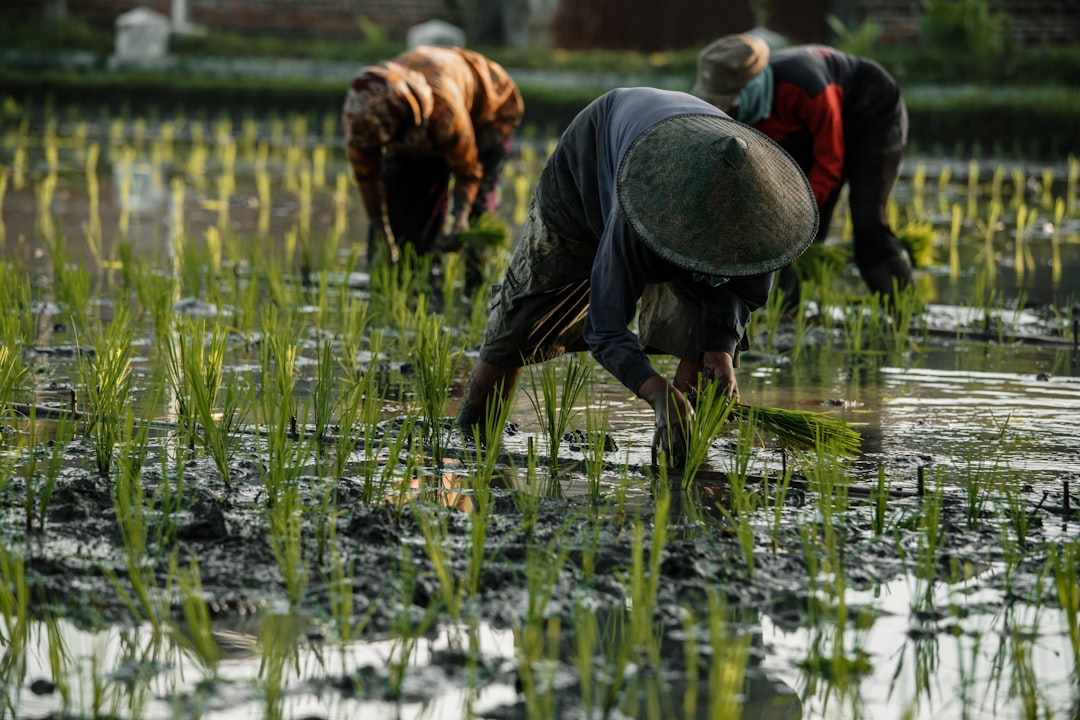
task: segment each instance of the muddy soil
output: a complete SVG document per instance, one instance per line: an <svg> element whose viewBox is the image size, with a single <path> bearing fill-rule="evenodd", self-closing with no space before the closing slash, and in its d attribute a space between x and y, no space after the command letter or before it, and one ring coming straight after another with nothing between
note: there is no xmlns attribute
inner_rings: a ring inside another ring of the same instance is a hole
<svg viewBox="0 0 1080 720"><path fill-rule="evenodd" d="M684 677L685 609L701 623L707 622L709 592L719 592L750 635L762 613L780 627L796 627L822 611L815 585L833 582L827 567L814 572L807 566L807 543L825 553L825 514L841 547L847 587L869 589L916 569L928 506L938 506L941 547L931 571L941 583L981 574L980 585L995 590L1004 601L1036 599L1046 556L1034 552L1011 573L983 572L1007 563L1002 517L989 502L980 513L969 509L964 491L891 487L884 532L875 532L872 490L878 465L916 469L928 459L913 452L908 456L862 458L852 469L854 478L846 502L825 498L799 475L787 493L779 517L762 510L754 518L753 576L749 575L740 542L722 511L728 491L721 473L709 473L688 487L673 488L655 614L669 642L663 667L651 667L641 658L636 672L657 677L672 688ZM652 542L656 504L649 472L629 473L630 501L617 502L611 485L599 505L580 495L544 498L529 524L518 488L523 471L501 464L492 491L481 587L463 610L470 621L498 628L522 628L529 610L526 569L540 550L558 570L544 615L559 618L569 638L575 605L583 598L603 618L625 617L636 520L641 517L646 550ZM237 452L229 487L207 458L193 458L186 466L180 511L164 517L154 505L163 481L161 463L151 455L143 474L150 541L147 554L160 588L166 586L171 555L183 566L196 558L206 596L217 624L253 634L259 616L288 606L288 591L268 539L268 520L257 449ZM14 478L3 494L5 534L25 537L26 570L38 613L63 616L88 629L135 622L114 583L132 592L114 506L112 481L94 472L92 447L76 438L64 451L66 470L55 487L42 527L22 534L26 483ZM447 513L447 543L456 576L464 577L469 560L471 522L469 494L448 493L441 470L427 467L416 485L437 488L402 501L364 502L361 476L341 476L333 487L339 553L351 563L354 618L369 617L362 634L372 640L388 637L405 610L417 620L429 613L449 623L433 565L425 553L418 513ZM295 611L308 619L307 639L315 644L329 640L332 570L328 553L319 544L318 511L330 479L301 475L299 485L306 509L302 556L310 569L306 590ZM1060 534L1069 502L1063 495L1027 487L1020 493L1026 548L1036 548ZM348 696L386 692L385 667L371 666L350 677L326 677L326 689ZM754 643L749 671L747 716L756 716L754 694L774 697L779 691L752 670L766 649ZM580 717L573 665L564 665L559 717ZM516 684L513 668L504 663L486 667L488 681ZM461 672L462 655L451 652L432 660L452 676ZM493 717L519 717L524 711L520 701L488 714ZM936 633L948 626L929 613L918 632ZM584 487L579 468L569 467L560 485ZM708 665L708 634L702 630L699 661ZM459 475L470 471L459 463L452 471ZM177 600L171 611L183 622Z"/></svg>

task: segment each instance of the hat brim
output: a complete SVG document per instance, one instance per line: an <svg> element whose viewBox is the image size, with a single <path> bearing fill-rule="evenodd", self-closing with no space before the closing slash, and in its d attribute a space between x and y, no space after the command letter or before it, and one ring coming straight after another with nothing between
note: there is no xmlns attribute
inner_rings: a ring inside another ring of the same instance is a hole
<svg viewBox="0 0 1080 720"><path fill-rule="evenodd" d="M639 135L622 157L617 174L617 195L622 213L639 237L660 257L681 268L714 276L735 277L763 274L791 264L810 245L817 231L818 211L808 180L790 155L768 137L746 125L721 115L689 114L662 120Z"/></svg>
<svg viewBox="0 0 1080 720"><path fill-rule="evenodd" d="M723 94L717 94L709 91L701 81L697 81L691 90L691 94L713 105L726 112L730 112L733 103L738 94L738 90Z"/></svg>

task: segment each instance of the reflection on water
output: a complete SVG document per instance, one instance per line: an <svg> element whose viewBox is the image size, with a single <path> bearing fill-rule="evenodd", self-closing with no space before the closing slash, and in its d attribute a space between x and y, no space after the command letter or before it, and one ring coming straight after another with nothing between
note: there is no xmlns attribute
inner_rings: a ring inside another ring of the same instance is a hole
<svg viewBox="0 0 1080 720"><path fill-rule="evenodd" d="M907 351L848 354L822 330L795 355L746 354L739 376L742 397L753 404L827 411L858 426L863 437L863 464L881 468L887 480L911 484L923 467L944 470L937 477L956 486L980 472L1054 489L1080 473L1080 386L1075 349L1068 344L1071 305L1080 291L1080 228L1073 181L1060 198L1027 191L999 196L1001 187L953 180L934 197L909 168L897 187L898 215L931 223L937 233L935 265L920 272L919 292L928 303L923 336ZM187 253L227 269L238 286L243 273L228 260L285 257L281 273L295 279L310 265L337 267L367 233L337 140L266 138L218 126L211 141L200 131L181 144L163 132L138 139L116 134L97 156L83 135L43 138L7 133L0 154L8 182L3 193L0 257L45 278L55 274L50 247L65 237L65 255L111 297L121 243L155 267L173 273ZM44 717L65 712L126 716L231 718L260 716L284 686L278 708L284 716L460 718L465 707L492 712L521 706L511 667L522 658L514 633L480 624L475 629L480 652L495 672L482 684L448 674L458 664L450 628L403 649L403 640L325 646L292 627L286 653L265 648L273 619L257 627L217 627L214 636L222 655L213 670L176 632L117 628L100 633L83 632L64 620L32 624L23 653L7 644L0 670L20 682L1 693L24 717ZM906 571L899 580L821 600L856 610L836 623L793 625L762 610L742 619L755 653L746 673L750 689L744 717L777 717L777 697L787 714L809 717L933 717L983 714L1020 718L1032 707L1074 717L1076 647L1069 644L1071 614L1014 603L1002 610L1002 592L960 584L929 587L936 613L925 613L928 587ZM613 447L599 493L620 498L620 512L653 507L648 471L652 411L602 372L594 378L592 398L608 407ZM28 361L39 368L35 400L65 404L80 372L73 340L49 303ZM541 425L525 392L519 392L505 449L519 462L499 470L507 487L528 488L528 459ZM395 498L436 495L445 506L474 512L473 497L442 467L433 479L408 475ZM542 159L523 144L508 169L503 208L510 219L519 217ZM235 379L258 375L261 359L247 338L230 347L227 366ZM167 307L192 314L218 311L199 297L198 277L183 287L186 300ZM774 475L785 459L772 447L755 447L751 471ZM723 473L732 466L731 437L720 438L706 464ZM135 371L148 367L156 339L149 330L136 339ZM588 492L579 468L559 485L566 496L581 498ZM683 514L712 521L728 531L729 516L690 507ZM383 410L394 415L409 410L407 392L395 392ZM367 290L372 278L348 266L349 288ZM687 501L721 506L725 496L719 491ZM570 662L556 678L572 689L575 669ZM1026 188L1039 170L1023 169L1016 186ZM792 514L832 511L824 501L821 508L791 507ZM387 367L400 374L406 359L394 357ZM296 366L310 373L313 360L305 355ZM583 462L582 452L566 448L569 461ZM665 688L689 702L692 690ZM797 564L795 586L807 587ZM290 309L315 315L315 306ZM410 672L394 676L395 662ZM360 694L356 677L369 684Z"/></svg>
<svg viewBox="0 0 1080 720"><path fill-rule="evenodd" d="M1000 598L958 584L935 587L933 606L944 611L912 627L911 611L916 605L915 596L926 591L911 577L895 581L869 592L848 591L848 603L854 615L858 608L872 609L873 619L844 628L826 627L791 628L776 625L767 615L762 620L763 642L769 649L763 665L798 690L807 718L839 718L868 717L878 720L962 717L1029 718L1035 698L1046 717L1075 717L1077 706L1073 652L1055 617L1044 610L1021 604L1000 605ZM807 648L823 647L848 655L866 655L865 672L847 688L838 689L822 677L797 667L807 659Z"/></svg>

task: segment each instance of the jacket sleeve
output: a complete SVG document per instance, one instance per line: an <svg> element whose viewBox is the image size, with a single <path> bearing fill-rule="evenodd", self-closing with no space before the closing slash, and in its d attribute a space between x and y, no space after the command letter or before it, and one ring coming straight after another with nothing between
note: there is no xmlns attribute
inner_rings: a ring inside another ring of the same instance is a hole
<svg viewBox="0 0 1080 720"><path fill-rule="evenodd" d="M766 303L772 285L773 273L748 277L734 278L719 287L709 289L704 296L702 338L708 338L703 350L707 352L723 351L733 356L746 334L751 313Z"/></svg>
<svg viewBox="0 0 1080 720"><path fill-rule="evenodd" d="M794 110L794 114L811 133L814 162L807 176L818 206L822 206L842 182L845 157L844 132L842 114L842 91L837 84L829 84L817 96L810 96L793 85L783 85L778 88L777 102L790 103Z"/></svg>

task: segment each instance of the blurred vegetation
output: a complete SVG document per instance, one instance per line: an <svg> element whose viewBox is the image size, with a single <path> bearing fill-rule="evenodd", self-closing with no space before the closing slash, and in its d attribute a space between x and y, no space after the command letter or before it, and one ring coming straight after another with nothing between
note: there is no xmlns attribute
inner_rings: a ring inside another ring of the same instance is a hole
<svg viewBox="0 0 1080 720"><path fill-rule="evenodd" d="M1034 86L1080 86L1080 38L1074 45L1020 48L1008 42L1007 15L988 11L985 0L923 0L924 11L919 27L922 42L917 45L884 44L880 40L881 28L872 22L849 28L836 17L827 18L838 48L877 60L904 85L965 83L970 84ZM362 19L358 21L357 40L297 39L213 31L200 35L177 35L172 38L170 52L179 57L298 59L369 63L390 58L404 50L405 45ZM693 79L699 47L656 53L602 50L576 51L502 47L475 47L508 68L541 69L613 74L646 78L650 76L682 76ZM35 55L80 51L98 54L101 68L114 47L113 33L70 20L59 23L39 22L0 28L0 46L7 51Z"/></svg>
<svg viewBox="0 0 1080 720"><path fill-rule="evenodd" d="M898 79L909 108L912 150L1059 158L1080 149L1080 44L1021 49L1008 42L1007 16L987 10L985 0L924 0L919 45L882 44L880 28L871 23L849 28L834 16L828 19L838 48L876 59ZM124 113L216 112L234 114L287 112L338 113L345 92L342 78L228 76L227 70L213 77L185 68L184 58L249 58L323 60L361 65L389 58L406 49L404 44L361 19L355 41L300 40L217 32L174 36L170 50L176 62L174 69L109 71L107 62L115 41L111 31L96 30L74 21L0 28L0 42L6 50L0 65L0 95L29 114L59 106ZM574 51L476 47L508 68L607 74L647 85L650 77L664 78L663 86L692 86L699 47L652 54L609 51ZM572 87L521 80L530 131L556 132L602 91L596 81ZM83 54L80 63L66 65L56 60L76 51Z"/></svg>

